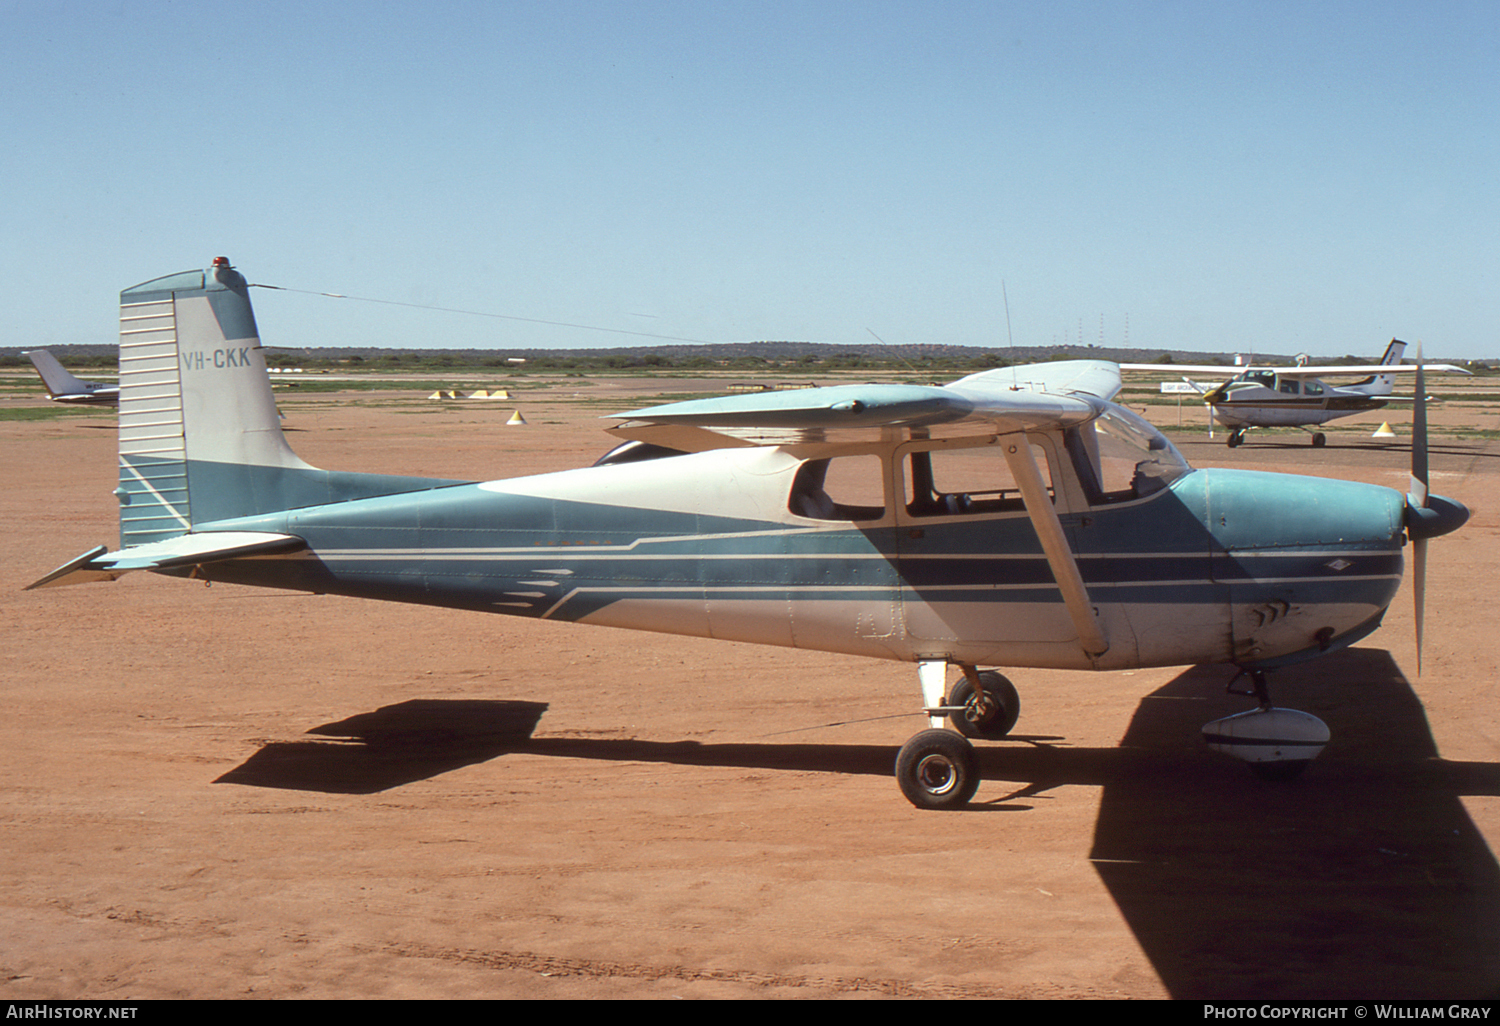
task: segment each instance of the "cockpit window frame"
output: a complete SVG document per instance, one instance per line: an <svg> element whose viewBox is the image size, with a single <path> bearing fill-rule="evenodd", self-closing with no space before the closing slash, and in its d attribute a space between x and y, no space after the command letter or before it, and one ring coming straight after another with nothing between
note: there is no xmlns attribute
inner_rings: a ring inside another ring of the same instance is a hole
<svg viewBox="0 0 1500 1026"><path fill-rule="evenodd" d="M1064 446L1090 506L1113 505L1143 499L1169 488L1173 483L1194 469L1162 432L1143 417L1119 405L1110 403L1099 415L1086 423L1063 430ZM1101 426L1110 441L1109 445L1116 456L1128 453L1140 456L1129 488L1106 490L1101 467L1102 453L1099 440Z"/></svg>

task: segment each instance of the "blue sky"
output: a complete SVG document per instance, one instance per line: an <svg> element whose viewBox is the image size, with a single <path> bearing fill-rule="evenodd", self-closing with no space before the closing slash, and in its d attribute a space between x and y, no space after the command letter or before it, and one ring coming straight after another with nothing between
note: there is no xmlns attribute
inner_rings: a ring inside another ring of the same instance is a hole
<svg viewBox="0 0 1500 1026"><path fill-rule="evenodd" d="M1500 5L1491 0L1410 2L723 2L439 0L346 3L0 0L1 269L10 288L3 344L25 346L112 341L119 289L226 255L254 282L384 301L335 300L297 292L255 293L266 344L456 347L569 347L650 344L653 336L711 341L795 339L873 346L875 340L974 345L1100 343L1169 348L1377 356L1390 336L1422 340L1439 357L1500 358ZM504 319L524 318L614 329L597 331ZM504 314L466 317L414 306Z"/></svg>

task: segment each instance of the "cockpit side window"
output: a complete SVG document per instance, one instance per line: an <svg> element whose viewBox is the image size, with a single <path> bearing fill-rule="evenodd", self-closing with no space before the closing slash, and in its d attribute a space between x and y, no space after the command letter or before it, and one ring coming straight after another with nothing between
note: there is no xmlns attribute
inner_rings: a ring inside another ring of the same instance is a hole
<svg viewBox="0 0 1500 1026"><path fill-rule="evenodd" d="M1069 428L1063 432L1064 446L1086 495L1091 503L1103 502L1106 491L1100 476L1100 462L1097 449L1097 440L1093 425L1089 423L1082 426Z"/></svg>
<svg viewBox="0 0 1500 1026"><path fill-rule="evenodd" d="M801 466L795 475L788 503L789 512L809 519L835 521L858 521L881 519L885 512L883 460L877 455L866 454L807 461Z"/></svg>
<svg viewBox="0 0 1500 1026"><path fill-rule="evenodd" d="M1004 455L997 445L985 447L912 451L908 458L906 481L906 507L909 514L916 517L961 515L1025 511L1024 501ZM1054 493L1045 451L1033 444L1033 455L1050 496Z"/></svg>

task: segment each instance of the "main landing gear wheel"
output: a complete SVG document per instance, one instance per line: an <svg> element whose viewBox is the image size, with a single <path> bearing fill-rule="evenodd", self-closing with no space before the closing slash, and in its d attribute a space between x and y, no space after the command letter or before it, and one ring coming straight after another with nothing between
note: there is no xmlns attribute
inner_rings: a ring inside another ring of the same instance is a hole
<svg viewBox="0 0 1500 1026"><path fill-rule="evenodd" d="M1326 444L1326 434L1319 432L1312 434L1311 443L1313 447L1324 447Z"/></svg>
<svg viewBox="0 0 1500 1026"><path fill-rule="evenodd" d="M977 760L973 747L964 737L945 729L928 729L917 734L902 746L896 761L895 773L903 794L918 808L943 810L962 807L973 797L979 783Z"/></svg>
<svg viewBox="0 0 1500 1026"><path fill-rule="evenodd" d="M948 699L948 706L965 706L962 712L948 714L954 728L967 737L985 740L998 740L1006 737L1016 724L1019 714L1020 702L1017 690L1007 678L995 671L982 671L977 674L983 699L976 702L973 687L967 675L956 683Z"/></svg>

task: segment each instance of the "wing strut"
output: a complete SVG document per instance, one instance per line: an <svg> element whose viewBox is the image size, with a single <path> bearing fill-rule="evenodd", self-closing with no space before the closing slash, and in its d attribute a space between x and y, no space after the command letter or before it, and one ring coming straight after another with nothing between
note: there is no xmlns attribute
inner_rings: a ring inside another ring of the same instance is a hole
<svg viewBox="0 0 1500 1026"><path fill-rule="evenodd" d="M1005 457L1022 494L1025 504L1085 653L1094 659L1105 653L1109 646L1097 621L1079 569L1024 434L1008 436L1004 444Z"/></svg>

